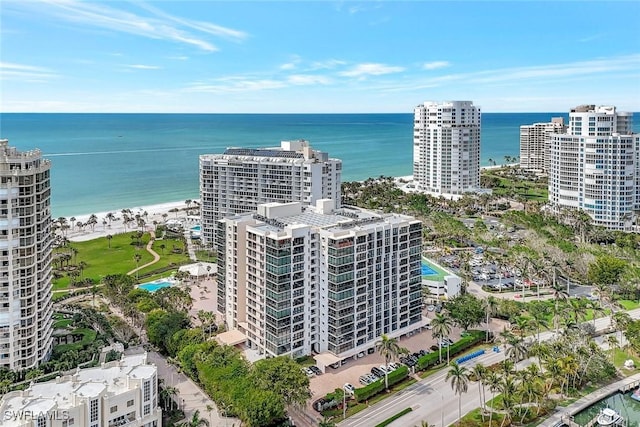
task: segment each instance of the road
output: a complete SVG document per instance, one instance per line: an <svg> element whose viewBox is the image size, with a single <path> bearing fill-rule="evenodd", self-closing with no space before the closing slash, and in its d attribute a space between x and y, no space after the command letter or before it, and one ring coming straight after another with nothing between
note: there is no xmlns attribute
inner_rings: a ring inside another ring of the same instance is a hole
<svg viewBox="0 0 640 427"><path fill-rule="evenodd" d="M458 418L458 401L459 397L455 395L449 383L445 381L447 369L443 369L427 378L380 402L366 409L338 424L341 427L365 427L378 424L408 407L413 408L411 412L392 423L389 427L400 427L417 426L424 420L438 427L444 427L453 424ZM462 397L462 416L480 406L478 384L470 381L468 391ZM462 365L470 369L477 363L482 363L487 366L504 360L504 351L499 353L491 352L472 360L463 363ZM596 331L603 331L609 328L611 323L609 317L597 318L595 322ZM548 340L554 336L554 332L548 331L540 334L540 340ZM640 308L628 312L633 319L640 318ZM490 399L490 392L486 395Z"/></svg>

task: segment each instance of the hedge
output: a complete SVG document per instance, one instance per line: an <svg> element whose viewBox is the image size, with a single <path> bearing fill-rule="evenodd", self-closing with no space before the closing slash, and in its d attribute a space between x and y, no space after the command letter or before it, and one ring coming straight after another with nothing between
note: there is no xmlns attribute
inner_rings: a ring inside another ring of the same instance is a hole
<svg viewBox="0 0 640 427"><path fill-rule="evenodd" d="M412 411L412 407L408 407L396 414L382 422L376 425L376 427L385 427L390 424L397 419L408 413Z"/></svg>
<svg viewBox="0 0 640 427"><path fill-rule="evenodd" d="M485 332L481 331L477 331L470 331L458 341L449 347L449 353L450 357L455 355L471 347L484 339ZM416 369L420 370L424 370L438 363L439 359L439 352L432 352L420 357L416 365ZM446 356L446 347L442 347L443 357Z"/></svg>
<svg viewBox="0 0 640 427"><path fill-rule="evenodd" d="M356 388L354 394L357 401L361 402L379 393L385 389L385 380L384 377L375 381L362 388ZM388 379L388 385L390 386L399 382L408 376L409 372L409 368L406 366L400 366L399 368L391 372L387 375Z"/></svg>

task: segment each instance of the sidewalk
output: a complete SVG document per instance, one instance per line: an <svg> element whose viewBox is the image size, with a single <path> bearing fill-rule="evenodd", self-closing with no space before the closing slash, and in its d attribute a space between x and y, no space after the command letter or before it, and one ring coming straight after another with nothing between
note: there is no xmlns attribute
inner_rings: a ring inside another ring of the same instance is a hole
<svg viewBox="0 0 640 427"><path fill-rule="evenodd" d="M623 387L640 381L640 373L628 377L601 388L581 398L572 404L564 408L561 408L561 412L557 412L539 425L539 427L554 427L570 421L575 414L616 392Z"/></svg>

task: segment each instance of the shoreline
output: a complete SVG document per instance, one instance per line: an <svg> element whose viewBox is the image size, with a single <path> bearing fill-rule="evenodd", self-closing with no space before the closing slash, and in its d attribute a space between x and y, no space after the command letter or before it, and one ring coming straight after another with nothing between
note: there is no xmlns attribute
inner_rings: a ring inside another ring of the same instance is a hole
<svg viewBox="0 0 640 427"><path fill-rule="evenodd" d="M70 241L85 241L116 234L134 231L138 229L137 224L134 222L125 227L122 217L123 211L131 211L130 216L134 217L138 215L142 216L145 222L145 231L153 231L156 224L164 224L170 220L174 220L191 221L194 225L200 222L199 216L187 216L187 206L184 201L177 201L175 202L170 202L99 212L92 214L75 215L53 218L52 216L52 221L57 222L59 218L66 218L69 227L63 234ZM97 217L97 222L92 229L88 225L79 229L76 224L79 222L86 223L93 214ZM106 217L111 212L116 218L109 222ZM192 204L191 209L196 210L197 204ZM194 202L199 202L199 199L193 199ZM71 218L75 218L72 225ZM57 234L61 234L58 230Z"/></svg>
<svg viewBox="0 0 640 427"><path fill-rule="evenodd" d="M122 210L131 211L131 216L140 215L145 217L145 230L154 230L155 224L163 224L170 219L176 219L190 222L194 225L200 223L199 215L193 216L187 216L187 204L183 201L178 201L110 210L89 214L75 215L52 218L52 221L56 221L60 218L66 218L69 226L64 235L71 241L85 241L120 233L130 232L137 229L137 225L133 223L125 228L122 218ZM95 215L98 221L92 231L90 227L78 228L75 223L79 222L86 223L91 215ZM391 177L397 182L409 183L413 181L413 175ZM482 166L481 170L499 169L503 167L511 167L518 164L488 166ZM110 212L117 218L109 223L106 217ZM191 200L199 204L199 199ZM70 218L75 218L72 226Z"/></svg>

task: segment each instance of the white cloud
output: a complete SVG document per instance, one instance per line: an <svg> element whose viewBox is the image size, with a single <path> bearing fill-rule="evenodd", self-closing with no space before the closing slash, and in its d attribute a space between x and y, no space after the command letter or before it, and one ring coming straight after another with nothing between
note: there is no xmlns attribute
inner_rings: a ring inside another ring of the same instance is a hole
<svg viewBox="0 0 640 427"><path fill-rule="evenodd" d="M432 70L449 67L451 65L450 62L446 61L435 61L431 62L423 63L422 68L425 70Z"/></svg>
<svg viewBox="0 0 640 427"><path fill-rule="evenodd" d="M187 44L208 52L218 51L215 45L197 33L212 36L228 38L235 40L242 40L248 36L245 32L223 27L207 22L193 21L170 15L148 5L140 4L152 16L145 16L107 6L107 3L89 2L83 2L72 0L44 0L40 2L8 2L11 7L28 8L30 13L49 14L61 20L87 26L103 28L153 39L170 41ZM113 1L108 4L119 4Z"/></svg>
<svg viewBox="0 0 640 427"><path fill-rule="evenodd" d="M364 64L359 64L349 70L338 73L343 76L350 77L364 77L370 75L382 75L396 73L404 71L403 67L394 66L390 66L385 64L375 63L362 63Z"/></svg>
<svg viewBox="0 0 640 427"><path fill-rule="evenodd" d="M197 82L190 85L184 89L187 92L227 93L232 92L245 92L266 90L279 89L287 86L283 81L268 79L259 79L253 80L245 78L227 77L229 78L220 79L211 84L204 82Z"/></svg>
<svg viewBox="0 0 640 427"><path fill-rule="evenodd" d="M161 67L152 65L136 64L128 64L130 65L125 65L125 67L133 69L151 70L155 70L163 68Z"/></svg>
<svg viewBox="0 0 640 427"><path fill-rule="evenodd" d="M294 85L327 85L331 83L331 80L325 76L311 75L303 75L292 75L288 77L287 81Z"/></svg>
<svg viewBox="0 0 640 427"><path fill-rule="evenodd" d="M4 62L0 62L0 80L20 80L35 83L40 83L47 82L52 79L59 77L59 75L46 68L29 65Z"/></svg>
<svg viewBox="0 0 640 427"><path fill-rule="evenodd" d="M282 70L292 70L297 68L297 67L301 62L301 57L297 55L293 55L290 61L281 65L280 65L279 69Z"/></svg>
<svg viewBox="0 0 640 427"><path fill-rule="evenodd" d="M340 60L334 59L331 59L323 61L318 61L311 63L310 69L312 70L325 69L333 69L341 65L347 64L345 63L347 62Z"/></svg>
<svg viewBox="0 0 640 427"><path fill-rule="evenodd" d="M189 57L184 55L178 55L176 56L171 56L167 57L167 59L176 60L184 61L189 59Z"/></svg>

